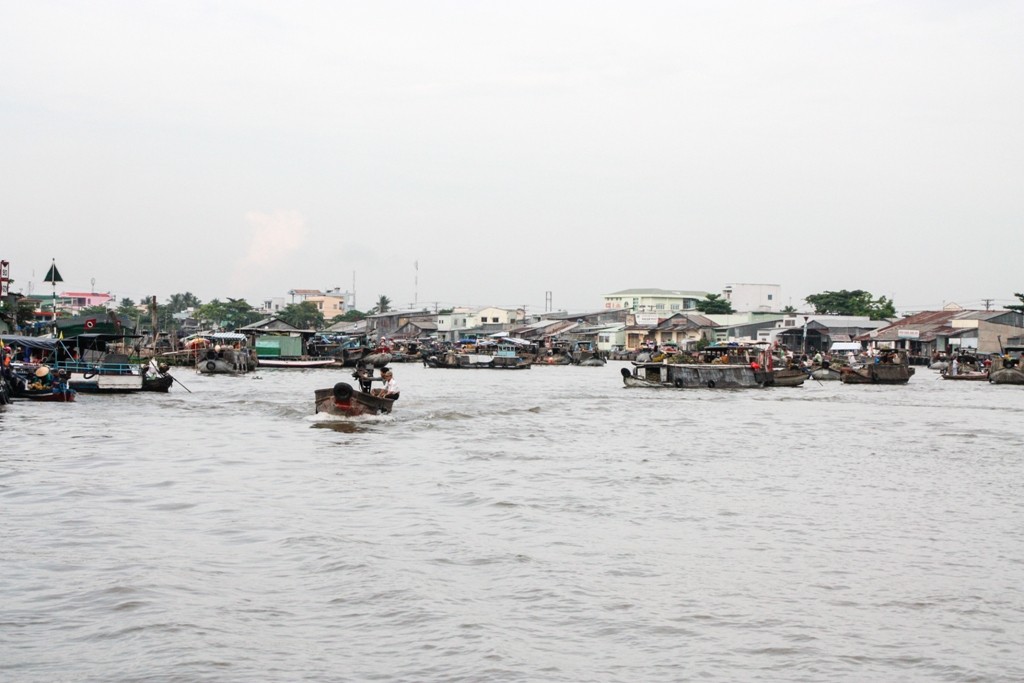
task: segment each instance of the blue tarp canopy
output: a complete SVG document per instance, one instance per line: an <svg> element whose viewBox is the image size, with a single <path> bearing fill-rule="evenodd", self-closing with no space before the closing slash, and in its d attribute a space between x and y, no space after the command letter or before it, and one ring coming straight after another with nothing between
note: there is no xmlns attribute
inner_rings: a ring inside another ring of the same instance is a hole
<svg viewBox="0 0 1024 683"><path fill-rule="evenodd" d="M53 352L61 341L53 338L39 337L34 337L15 335L0 335L0 338L6 346L12 346L16 345L23 348L35 349L49 351Z"/></svg>

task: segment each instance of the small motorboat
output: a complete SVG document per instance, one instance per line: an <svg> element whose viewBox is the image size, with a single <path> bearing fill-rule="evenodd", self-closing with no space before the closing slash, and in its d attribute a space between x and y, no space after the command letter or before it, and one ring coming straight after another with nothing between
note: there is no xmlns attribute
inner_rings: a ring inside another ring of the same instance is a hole
<svg viewBox="0 0 1024 683"><path fill-rule="evenodd" d="M315 391L315 413L325 413L333 415L350 417L364 415L374 415L391 412L395 400L374 396L367 392L359 391L347 382L339 382L329 389L320 389Z"/></svg>

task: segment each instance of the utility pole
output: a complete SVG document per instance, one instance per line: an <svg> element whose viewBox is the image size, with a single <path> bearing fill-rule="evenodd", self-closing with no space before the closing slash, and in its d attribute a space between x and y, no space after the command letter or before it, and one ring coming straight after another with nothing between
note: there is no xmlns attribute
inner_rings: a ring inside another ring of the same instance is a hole
<svg viewBox="0 0 1024 683"><path fill-rule="evenodd" d="M987 298L982 300L985 306L985 311L990 311L991 309L991 305L993 301L993 299Z"/></svg>
<svg viewBox="0 0 1024 683"><path fill-rule="evenodd" d="M545 292L545 312L552 312L552 292L549 290Z"/></svg>

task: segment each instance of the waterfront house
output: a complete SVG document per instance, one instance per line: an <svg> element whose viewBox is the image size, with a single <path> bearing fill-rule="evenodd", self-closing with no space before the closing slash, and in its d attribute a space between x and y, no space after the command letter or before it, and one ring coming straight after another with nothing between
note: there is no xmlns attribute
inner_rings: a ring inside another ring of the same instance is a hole
<svg viewBox="0 0 1024 683"><path fill-rule="evenodd" d="M940 311L925 311L906 317L855 339L877 348L897 348L906 350L911 357L930 358L933 353L947 353L963 349L973 349L982 354L999 353L1011 338L1024 334L1024 313L1002 310L993 311L971 310L950 307Z"/></svg>

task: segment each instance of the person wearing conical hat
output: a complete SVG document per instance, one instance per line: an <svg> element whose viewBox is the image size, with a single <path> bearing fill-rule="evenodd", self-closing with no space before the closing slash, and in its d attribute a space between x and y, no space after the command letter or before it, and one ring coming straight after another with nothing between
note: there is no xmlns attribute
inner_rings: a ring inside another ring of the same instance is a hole
<svg viewBox="0 0 1024 683"><path fill-rule="evenodd" d="M32 387L37 389L48 388L52 386L52 377L49 366L44 365L40 365L34 372L35 379L32 384Z"/></svg>

